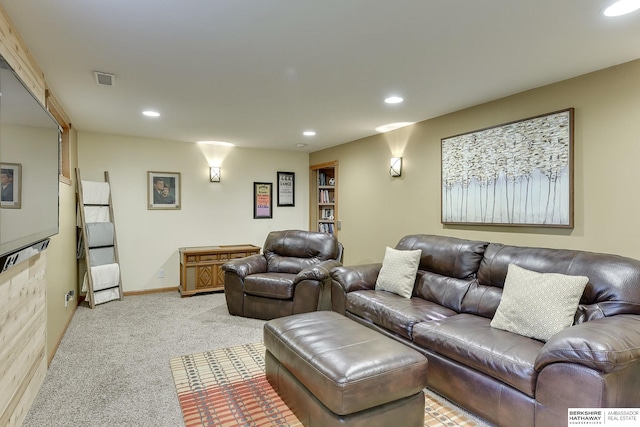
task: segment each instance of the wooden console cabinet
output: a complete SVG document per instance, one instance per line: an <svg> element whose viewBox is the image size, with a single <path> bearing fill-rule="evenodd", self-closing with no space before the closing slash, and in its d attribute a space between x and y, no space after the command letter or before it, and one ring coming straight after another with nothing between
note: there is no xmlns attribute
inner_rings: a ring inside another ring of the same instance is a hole
<svg viewBox="0 0 640 427"><path fill-rule="evenodd" d="M183 297L203 292L220 291L224 291L224 273L221 268L223 264L230 260L241 258L260 253L260 247L252 245L226 245L222 246L184 247L179 249L180 259L180 282L179 291Z"/></svg>

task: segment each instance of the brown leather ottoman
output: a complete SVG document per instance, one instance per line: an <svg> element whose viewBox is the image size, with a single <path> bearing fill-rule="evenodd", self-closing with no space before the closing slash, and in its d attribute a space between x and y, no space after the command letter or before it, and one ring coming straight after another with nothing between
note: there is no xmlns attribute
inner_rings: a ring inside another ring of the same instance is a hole
<svg viewBox="0 0 640 427"><path fill-rule="evenodd" d="M289 316L268 321L264 327L266 375L269 382L305 426L325 427L330 426L424 426L424 395L422 389L427 385L427 360L421 353L334 312L320 311Z"/></svg>

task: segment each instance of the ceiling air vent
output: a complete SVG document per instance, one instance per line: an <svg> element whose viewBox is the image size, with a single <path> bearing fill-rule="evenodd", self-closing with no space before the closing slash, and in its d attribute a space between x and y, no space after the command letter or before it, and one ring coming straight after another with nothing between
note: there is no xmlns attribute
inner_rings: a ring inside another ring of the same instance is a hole
<svg viewBox="0 0 640 427"><path fill-rule="evenodd" d="M113 86L115 78L114 74L105 73L103 72L95 71L94 74L98 85L109 86Z"/></svg>

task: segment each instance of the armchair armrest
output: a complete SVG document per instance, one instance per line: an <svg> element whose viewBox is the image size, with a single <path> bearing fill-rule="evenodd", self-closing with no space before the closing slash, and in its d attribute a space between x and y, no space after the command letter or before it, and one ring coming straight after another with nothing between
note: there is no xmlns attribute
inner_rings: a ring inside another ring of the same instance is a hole
<svg viewBox="0 0 640 427"><path fill-rule="evenodd" d="M374 264L367 264L347 267L343 266L335 268L331 271L332 279L342 287L345 293L360 290L371 290L375 289L375 284L382 265L381 263L376 263Z"/></svg>
<svg viewBox="0 0 640 427"><path fill-rule="evenodd" d="M539 371L546 365L559 362L574 363L583 365L605 373L611 372L626 368L633 364L637 364L640 369L640 316L636 315L625 314L607 317L582 323L568 328L552 336L542 348L537 357L534 368Z"/></svg>
<svg viewBox="0 0 640 427"><path fill-rule="evenodd" d="M223 271L228 272L233 272L242 279L251 274L266 272L267 270L267 261L263 254L255 254L248 257L229 261L222 266Z"/></svg>
<svg viewBox="0 0 640 427"><path fill-rule="evenodd" d="M323 282L326 280L330 279L330 272L332 268L342 265L339 261L335 260L326 260L307 267L302 270L298 273L294 279L294 285L302 281L308 279Z"/></svg>

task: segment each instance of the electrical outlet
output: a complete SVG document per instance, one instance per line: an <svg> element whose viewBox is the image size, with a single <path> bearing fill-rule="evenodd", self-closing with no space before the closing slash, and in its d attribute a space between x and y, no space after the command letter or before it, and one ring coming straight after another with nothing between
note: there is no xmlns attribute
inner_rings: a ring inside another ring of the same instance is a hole
<svg viewBox="0 0 640 427"><path fill-rule="evenodd" d="M67 307L69 301L73 300L75 292L72 290L65 294L65 307Z"/></svg>
<svg viewBox="0 0 640 427"><path fill-rule="evenodd" d="M164 269L160 269L159 271L158 269L158 278L164 278L165 273Z"/></svg>

